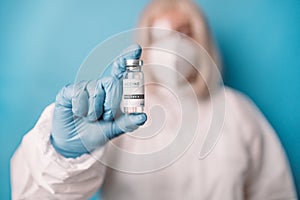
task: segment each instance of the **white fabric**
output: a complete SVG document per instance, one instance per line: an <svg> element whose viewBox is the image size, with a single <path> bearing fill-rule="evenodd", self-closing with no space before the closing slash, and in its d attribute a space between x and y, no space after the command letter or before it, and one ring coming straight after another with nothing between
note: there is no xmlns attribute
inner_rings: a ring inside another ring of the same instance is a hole
<svg viewBox="0 0 300 200"><path fill-rule="evenodd" d="M198 129L199 137L181 158L171 165L155 172L143 174L124 173L105 167L98 162L96 158L89 155L84 155L75 159L67 159L55 152L49 140L51 129L53 105L46 108L36 125L29 133L24 136L23 140L11 161L12 199L86 199L102 187L103 199L121 200L145 199L181 199L218 200L239 200L296 199L295 189L286 157L274 131L254 105L245 97L232 89L226 88L226 116L221 138L210 155L205 160L199 160L201 133L208 128L210 120L205 120L211 111L205 103L199 104L203 118ZM125 143L130 140L128 135L122 135L114 142L133 148L147 150L147 145L131 144ZM98 157L108 152L99 149L94 155ZM120 159L118 155L108 155ZM131 164L138 166L139 162Z"/></svg>

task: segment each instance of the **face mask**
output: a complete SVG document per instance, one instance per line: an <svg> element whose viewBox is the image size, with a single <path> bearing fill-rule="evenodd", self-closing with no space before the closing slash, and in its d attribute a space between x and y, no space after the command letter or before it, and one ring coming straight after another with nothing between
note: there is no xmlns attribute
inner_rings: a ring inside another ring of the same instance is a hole
<svg viewBox="0 0 300 200"><path fill-rule="evenodd" d="M151 76L151 80L160 84L166 87L177 90L182 89L188 84L192 83L197 76L197 72L196 68L198 64L197 51L195 46L190 39L184 37L178 34L173 33L153 43L152 44L146 54L149 65L150 63L149 69Z"/></svg>

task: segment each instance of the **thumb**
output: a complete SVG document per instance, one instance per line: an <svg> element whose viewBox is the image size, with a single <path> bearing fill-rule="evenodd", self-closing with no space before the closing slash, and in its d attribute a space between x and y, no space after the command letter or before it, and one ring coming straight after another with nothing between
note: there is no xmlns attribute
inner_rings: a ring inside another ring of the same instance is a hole
<svg viewBox="0 0 300 200"><path fill-rule="evenodd" d="M112 134L110 138L113 138L118 136L123 133L130 132L131 132L137 129L137 128L145 123L147 119L147 115L144 113L141 113L137 114L124 114L114 121L113 120L112 129Z"/></svg>

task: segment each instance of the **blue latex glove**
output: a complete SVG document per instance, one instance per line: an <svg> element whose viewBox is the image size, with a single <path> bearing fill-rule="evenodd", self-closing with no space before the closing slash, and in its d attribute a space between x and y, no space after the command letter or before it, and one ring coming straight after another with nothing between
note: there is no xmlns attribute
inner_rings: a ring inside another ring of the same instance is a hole
<svg viewBox="0 0 300 200"><path fill-rule="evenodd" d="M112 72L110 77L105 77L97 80L89 81L84 81L77 83L68 85L61 89L56 98L53 120L51 139L52 144L57 151L64 156L74 158L86 153L90 152L103 145L109 140L123 133L132 131L136 129L145 122L147 117L144 113L138 114L124 114L120 112L120 105L122 94L122 88L121 84L123 75L125 71L125 59L139 59L142 51L140 45L133 45L123 51L116 61L112 65Z"/></svg>

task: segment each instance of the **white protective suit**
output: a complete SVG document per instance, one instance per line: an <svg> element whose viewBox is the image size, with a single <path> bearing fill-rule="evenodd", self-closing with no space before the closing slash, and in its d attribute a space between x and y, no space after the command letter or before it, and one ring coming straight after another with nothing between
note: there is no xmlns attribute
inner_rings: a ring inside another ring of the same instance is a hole
<svg viewBox="0 0 300 200"><path fill-rule="evenodd" d="M86 199L90 197L101 188L103 199L116 200L142 200L164 199L181 200L185 199L212 200L269 200L273 199L284 200L297 199L288 163L282 147L275 133L263 116L250 100L238 92L226 87L222 90L217 90L214 96L214 104L224 104L225 115L219 139L213 150L204 160L199 158L205 135L210 128L212 117L220 115L212 105L210 98L196 102L182 91L172 90L187 98L180 102L162 88L149 86L145 91L146 111L148 119L144 126L131 133L126 133L108 143L105 147L96 150L91 154L85 154L75 159L62 157L51 145L50 138L54 105L47 107L33 129L25 135L19 147L11 160L11 173L12 195L13 199ZM215 60L213 44L209 42L209 33L202 15L195 10L196 6L185 1L176 1L188 13L195 13L192 18L195 39L203 46ZM146 9L140 23L141 28L150 26L151 17L165 12L165 7L161 3L173 4L175 1L163 1L159 0ZM164 68L159 68L153 72L163 75L162 79L170 83L173 76L168 76L170 71L163 73ZM146 41L150 32L140 30L143 38L138 43L147 48L150 44ZM201 73L208 77L211 70L210 66L206 64L201 64ZM196 92L202 92L200 87L203 82L200 78L193 86ZM172 66L172 64L164 63L162 58L167 57L160 54L157 63ZM187 48L183 49L180 41L180 54L188 53ZM115 145L131 155L114 150ZM159 130L149 130L152 126L162 128ZM151 68L144 67L145 77L149 74L146 70ZM158 104L165 112L154 107ZM225 94L225 102L223 97L220 93ZM158 131L160 134L150 135ZM164 44L159 40L158 45ZM180 69L184 69L181 62ZM203 61L200 55L196 55ZM146 106L154 106L152 109ZM177 131L183 127L183 131ZM170 149L166 147L176 147Z"/></svg>
<svg viewBox="0 0 300 200"><path fill-rule="evenodd" d="M209 100L199 103L199 120L197 138L182 156L170 165L153 172L138 174L119 171L103 166L96 158L108 154L117 162L127 162L117 154L101 149L94 152L93 156L85 154L75 159L65 158L56 152L51 145L49 138L51 130L52 119L54 104L46 108L34 128L24 136L22 142L11 160L11 173L12 195L13 199L86 199L90 197L101 187L103 198L112 200L121 199L125 200L140 199L173 199L226 200L269 200L273 199L284 200L297 199L289 167L283 150L272 128L253 104L243 95L229 88L225 88L226 101L225 106L225 119L222 131L222 135L211 154L203 160L199 160L199 155L203 132L208 129L210 122L211 108ZM156 140L134 141L130 135L125 134L114 140L115 144L119 144L129 151L144 152L155 149L173 136L172 130L180 120L175 112L170 114L173 121L167 122L164 129L166 134ZM157 97L148 95L147 104L153 104L157 103L170 105L168 97ZM144 164L132 159L129 164L136 167ZM154 158L153 163L160 161Z"/></svg>

